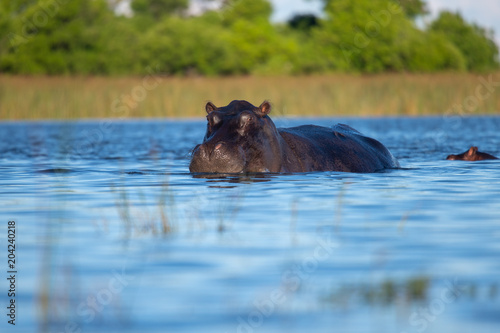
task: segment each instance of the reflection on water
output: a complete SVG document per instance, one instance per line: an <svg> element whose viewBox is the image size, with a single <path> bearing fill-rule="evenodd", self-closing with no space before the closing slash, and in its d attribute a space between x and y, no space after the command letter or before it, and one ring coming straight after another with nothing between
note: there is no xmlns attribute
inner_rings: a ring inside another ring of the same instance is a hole
<svg viewBox="0 0 500 333"><path fill-rule="evenodd" d="M207 183L223 183L218 186L211 186L214 188L233 188L236 187L227 184L238 183L248 184L262 182L267 182L280 175L276 174L266 173L267 174L259 173L233 174L224 174L202 173L196 173L191 176L200 179L207 179Z"/></svg>
<svg viewBox="0 0 500 333"><path fill-rule="evenodd" d="M323 301L333 306L354 306L364 303L371 306L376 305L392 306L404 303L421 305L430 301L430 297L435 289L441 288L441 294L435 294L442 297L442 302L449 303L456 300L460 297L466 298L470 301L479 301L486 300L495 301L498 296L498 290L497 283L482 285L475 283L468 283L460 281L432 281L430 277L425 276L423 277L415 277L404 281L386 280L376 284L357 284L351 285L347 284L338 286L324 297ZM437 285L432 286L431 282Z"/></svg>
<svg viewBox="0 0 500 333"><path fill-rule="evenodd" d="M193 175L188 172L190 150L203 138L204 123L189 121L149 121L115 122L112 131L92 136L99 122L66 123L0 123L0 220L18 222L19 291L17 332L166 332L425 332L495 332L500 330L500 302L498 292L500 269L500 161L465 162L444 160L448 154L474 146L494 155L500 155L498 140L499 117L463 119L464 132L448 127L441 118L402 119L283 119L276 121L284 126L307 123L329 125L340 121L382 141L400 160L403 169L373 174L356 174L333 172L279 175ZM15 331L3 321L0 331Z"/></svg>
<svg viewBox="0 0 500 333"><path fill-rule="evenodd" d="M333 305L337 304L345 306L350 302L363 302L371 305L375 304L390 305L402 301L407 303L427 301L429 290L429 277L415 277L401 283L391 280L387 280L375 285L344 285L329 294L324 300Z"/></svg>

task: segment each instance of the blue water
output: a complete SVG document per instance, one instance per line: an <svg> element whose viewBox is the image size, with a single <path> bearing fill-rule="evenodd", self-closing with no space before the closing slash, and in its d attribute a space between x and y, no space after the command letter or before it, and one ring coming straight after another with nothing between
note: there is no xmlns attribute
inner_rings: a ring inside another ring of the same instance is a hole
<svg viewBox="0 0 500 333"><path fill-rule="evenodd" d="M399 160L403 169L374 174L326 172L285 175L246 176L207 179L194 177L188 171L190 150L203 139L205 125L202 121L153 120L62 122L0 122L0 272L1 332L456 332L500 332L500 161L469 162L444 160L449 153L462 153L471 146L500 157L500 117L454 118L433 118L333 119L276 119L278 127L305 124L330 125L341 121L384 143ZM16 326L8 325L7 222L16 221Z"/></svg>

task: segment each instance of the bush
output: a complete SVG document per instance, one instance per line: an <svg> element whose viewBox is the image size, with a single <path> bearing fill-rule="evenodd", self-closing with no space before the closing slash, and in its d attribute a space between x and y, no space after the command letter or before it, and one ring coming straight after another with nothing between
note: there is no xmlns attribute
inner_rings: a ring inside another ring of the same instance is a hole
<svg viewBox="0 0 500 333"><path fill-rule="evenodd" d="M131 3L136 12L134 17L117 17L110 9L106 0L72 0L59 4L58 0L15 0L0 2L0 64L0 71L5 73L58 75L65 74L143 75L149 73L151 68L173 75L296 74L335 72L377 73L387 71L429 72L443 70L459 70L484 71L498 68L498 48L494 43L492 33L474 24L469 24L458 14L444 12L424 31L415 25L414 18L426 14L426 6L424 0L324 0L325 15L321 18L308 15L295 16L288 24L274 24L270 22L272 8L268 0L226 0L219 11L208 12L199 17L183 17L187 0L135 0Z"/></svg>
<svg viewBox="0 0 500 333"><path fill-rule="evenodd" d="M454 44L457 49L462 53L466 61L466 66L468 70L477 71L486 71L498 68L498 48L493 39L493 33L486 30L474 24L470 24L466 22L459 13L452 13L444 10L439 16L431 25L430 30L443 36Z"/></svg>

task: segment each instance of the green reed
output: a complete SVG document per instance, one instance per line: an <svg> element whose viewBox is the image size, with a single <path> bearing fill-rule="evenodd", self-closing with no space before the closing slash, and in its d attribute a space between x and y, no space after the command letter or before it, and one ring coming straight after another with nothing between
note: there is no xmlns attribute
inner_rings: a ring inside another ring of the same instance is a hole
<svg viewBox="0 0 500 333"><path fill-rule="evenodd" d="M121 118L156 117L203 117L205 103L210 100L220 107L235 99L245 99L256 105L267 99L273 103L273 116L387 116L402 115L411 116L444 114L455 105L471 102L466 110L467 114L488 114L500 111L500 87L494 87L487 98L481 98L475 106L469 96L475 96L481 83L480 78L488 79L489 74L451 73L423 74L339 75L281 77L224 77L220 78L194 77L185 78L160 76L154 77L113 78L105 77L40 77L0 76L0 120L33 119ZM492 73L493 82L500 82L500 73ZM487 91L480 88L484 96Z"/></svg>

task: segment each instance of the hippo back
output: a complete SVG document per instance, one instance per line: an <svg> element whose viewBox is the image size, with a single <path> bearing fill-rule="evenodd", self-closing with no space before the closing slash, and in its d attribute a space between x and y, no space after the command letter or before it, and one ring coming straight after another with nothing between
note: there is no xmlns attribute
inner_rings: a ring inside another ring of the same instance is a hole
<svg viewBox="0 0 500 333"><path fill-rule="evenodd" d="M284 163L284 167L285 171L297 172L326 170L333 171L360 172L374 172L389 168L399 168L399 163L384 145L374 139L365 136L356 130L347 125L341 124L337 124L331 128L309 125L290 128L282 128L278 129L280 134L292 151L297 161L288 160L292 163Z"/></svg>

